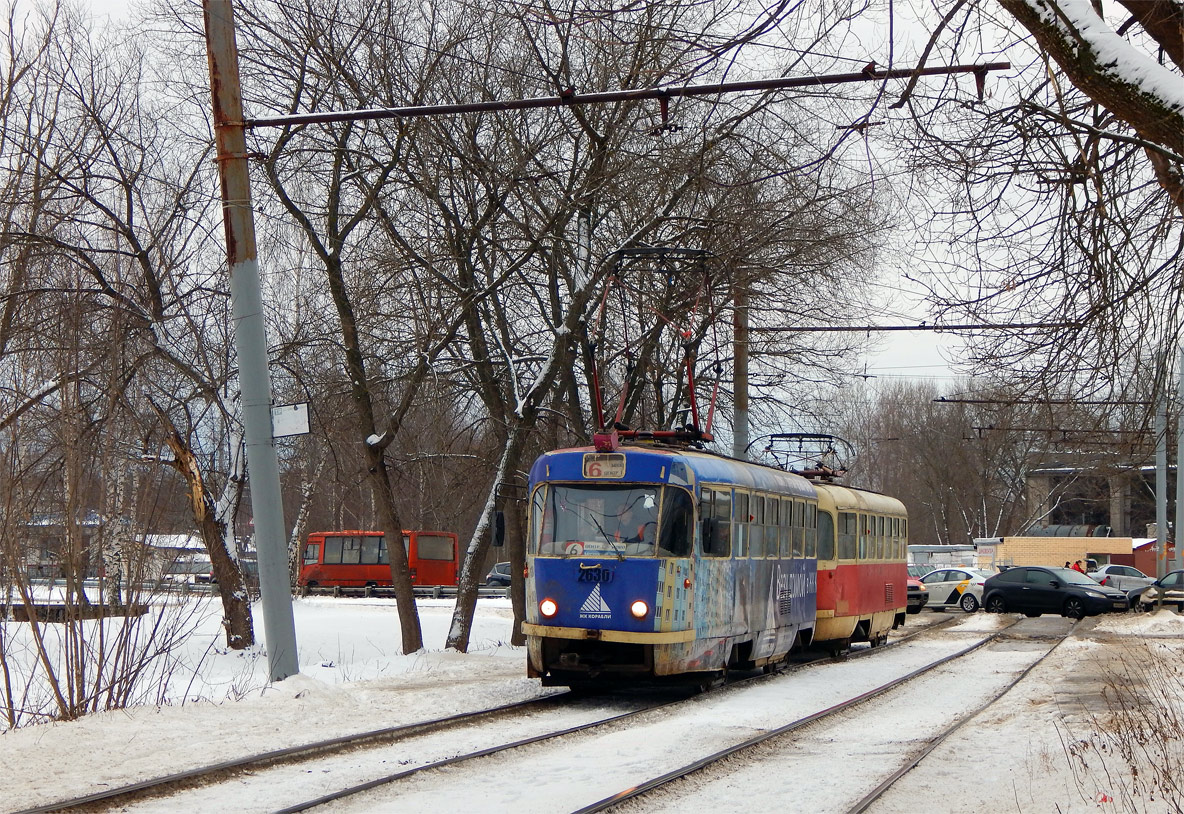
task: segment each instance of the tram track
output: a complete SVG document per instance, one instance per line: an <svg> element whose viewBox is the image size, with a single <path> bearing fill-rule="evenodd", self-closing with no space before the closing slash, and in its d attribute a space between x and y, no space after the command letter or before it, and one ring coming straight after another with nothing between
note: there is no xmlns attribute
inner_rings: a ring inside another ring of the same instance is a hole
<svg viewBox="0 0 1184 814"><path fill-rule="evenodd" d="M47 814L51 812L79 812L100 811L147 797L158 796L208 784L234 775L280 765L310 761L369 747L390 744L423 733L440 731L488 718L518 714L527 709L559 704L570 693L562 690L539 697L469 712L341 736L243 756L85 795L17 811L12 814Z"/></svg>
<svg viewBox="0 0 1184 814"><path fill-rule="evenodd" d="M655 778L573 811L577 814L615 810L670 810L660 803L649 806L652 795L666 793L678 801L678 808L710 808L713 803L679 793L679 783L698 773L720 767L726 761L740 759L742 765L746 754L811 726L820 725L869 701L901 690L919 678L941 667L971 654L1003 638L1022 620L1018 620L973 646L853 698L693 761ZM826 809L850 814L864 814L914 768L958 733L970 722L989 709L1020 683L1078 629L1080 621L1062 636L1024 635L1023 640L1049 645L1040 655L1012 678L990 692L984 701L925 739L920 747L910 750L898 767L850 807ZM707 783L735 786L744 784L736 776L740 771L734 766L730 769L710 778ZM790 776L795 771L791 760L776 764ZM819 741L828 739L820 734Z"/></svg>
<svg viewBox="0 0 1184 814"><path fill-rule="evenodd" d="M289 807L276 810L273 814L295 814L387 785L423 772L440 769L460 763L501 753L609 725L620 723L630 718L682 703L682 699L648 706L603 720L540 735L476 751L384 776ZM937 631L955 623L957 619L951 618L906 634L890 644L875 648L867 648L848 653L842 658L861 658L902 643L917 636ZM817 654L808 660L788 665L777 673L763 673L737 679L728 684L731 689L749 682L759 682L821 662L834 660L828 655Z"/></svg>
<svg viewBox="0 0 1184 814"><path fill-rule="evenodd" d="M908 773L970 722L989 709L1018 685L1037 667L1042 664L1065 640L1074 634L1081 624L1079 619L1067 634L1057 639L1047 651L1014 678L996 691L984 702L976 708L960 716L948 726L930 739L929 743L913 755L900 767L848 810L846 814L863 814L889 791Z"/></svg>
<svg viewBox="0 0 1184 814"><path fill-rule="evenodd" d="M546 711L547 706L570 709L575 695L562 691L544 696L481 710L328 739L246 756L23 810L15 814L39 814L43 812L91 812L134 809L146 801L167 799L226 782L233 782L277 767L311 765L332 758L370 749L379 749L422 736L476 724L493 725L506 718L515 718L534 710ZM634 717L687 701L683 696L674 700L636 704L634 709L461 754L457 754L377 777L278 810L284 812L304 811L429 771L620 723ZM911 631L881 647L855 649L841 657L842 661L861 659L899 646L917 637L935 633L959 620L954 617ZM787 673L835 660L828 655L816 654L807 659L797 660L776 673L752 673L729 681L728 689L783 676Z"/></svg>
<svg viewBox="0 0 1184 814"><path fill-rule="evenodd" d="M572 814L592 814L613 809L623 802L636 799L749 750L846 711L892 691L935 669L965 656L991 643L1014 625L1007 627L966 648L854 697L700 758L671 771L577 810ZM854 808L850 814L857 814Z"/></svg>

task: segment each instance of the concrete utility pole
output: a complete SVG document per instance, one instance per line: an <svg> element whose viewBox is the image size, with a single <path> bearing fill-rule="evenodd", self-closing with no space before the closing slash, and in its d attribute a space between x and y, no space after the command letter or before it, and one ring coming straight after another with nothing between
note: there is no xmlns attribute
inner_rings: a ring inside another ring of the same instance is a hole
<svg viewBox="0 0 1184 814"><path fill-rule="evenodd" d="M259 271L251 197L232 6L230 0L203 0L211 83L217 159L219 165L233 313L252 504L266 640L271 681L278 681L299 672L276 450L272 432L270 383Z"/></svg>
<svg viewBox="0 0 1184 814"><path fill-rule="evenodd" d="M742 460L746 459L749 442L749 395L748 390L749 374L748 357L749 335L749 316L747 282L743 276L743 271L738 271L735 281L734 308L734 406L733 457Z"/></svg>
<svg viewBox="0 0 1184 814"><path fill-rule="evenodd" d="M1176 481L1175 500L1175 521L1173 533L1173 539L1175 543L1175 555L1171 563L1171 570L1184 569L1184 544L1181 540L1181 531L1184 527L1184 478L1182 474L1184 458L1184 347L1181 347L1179 355L1177 413L1177 438L1175 472Z"/></svg>

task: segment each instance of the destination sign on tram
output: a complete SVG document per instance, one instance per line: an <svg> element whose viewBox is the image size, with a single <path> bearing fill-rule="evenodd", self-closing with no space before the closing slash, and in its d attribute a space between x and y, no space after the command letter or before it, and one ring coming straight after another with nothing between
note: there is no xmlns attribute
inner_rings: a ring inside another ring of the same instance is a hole
<svg viewBox="0 0 1184 814"><path fill-rule="evenodd" d="M618 453L588 453L583 456L583 477L593 479L619 479L625 477L625 455Z"/></svg>

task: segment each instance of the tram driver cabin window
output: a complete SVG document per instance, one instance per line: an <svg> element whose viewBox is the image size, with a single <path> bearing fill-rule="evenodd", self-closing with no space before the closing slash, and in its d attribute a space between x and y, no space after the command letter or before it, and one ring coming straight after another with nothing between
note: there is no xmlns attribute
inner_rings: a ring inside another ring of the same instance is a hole
<svg viewBox="0 0 1184 814"><path fill-rule="evenodd" d="M670 487L666 491L665 500L662 512L662 522L658 540L659 556L670 556L681 557L690 556L693 531L693 500L690 494L678 488Z"/></svg>

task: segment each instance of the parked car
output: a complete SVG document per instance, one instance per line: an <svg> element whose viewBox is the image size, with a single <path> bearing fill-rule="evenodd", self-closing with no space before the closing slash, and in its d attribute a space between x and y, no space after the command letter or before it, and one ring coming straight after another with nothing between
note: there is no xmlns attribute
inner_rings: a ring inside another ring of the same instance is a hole
<svg viewBox="0 0 1184 814"><path fill-rule="evenodd" d="M1138 569L1131 566L1114 564L1107 564L1087 573L1086 574L1100 583L1129 593L1132 589L1146 587L1152 584L1155 580Z"/></svg>
<svg viewBox="0 0 1184 814"><path fill-rule="evenodd" d="M918 614L927 603L929 598L929 591L920 579L910 575L907 579L907 602L906 611L910 614Z"/></svg>
<svg viewBox="0 0 1184 814"><path fill-rule="evenodd" d="M1158 602L1166 606L1174 605L1179 612L1184 613L1184 570L1176 570L1155 581L1149 586L1133 589L1127 593L1132 607L1142 610L1153 610Z"/></svg>
<svg viewBox="0 0 1184 814"><path fill-rule="evenodd" d="M986 580L992 576L990 572L963 567L937 569L923 576L921 580L929 590L930 600L929 607L936 609L960 608L967 613L974 613L981 607L983 598L983 587Z"/></svg>
<svg viewBox="0 0 1184 814"><path fill-rule="evenodd" d="M486 576L485 582L487 586L509 586L511 582L510 569L510 562L497 562Z"/></svg>
<svg viewBox="0 0 1184 814"><path fill-rule="evenodd" d="M984 597L983 606L990 613L1020 612L1030 617L1037 617L1047 612L1078 619L1113 611L1126 611L1129 607L1129 600L1124 592L1100 584L1084 574L1069 568L1057 567L1017 566L987 579L983 587Z"/></svg>
<svg viewBox="0 0 1184 814"><path fill-rule="evenodd" d="M911 577L920 578L934 570L934 566L930 565L914 564L908 564L907 569L908 575Z"/></svg>

